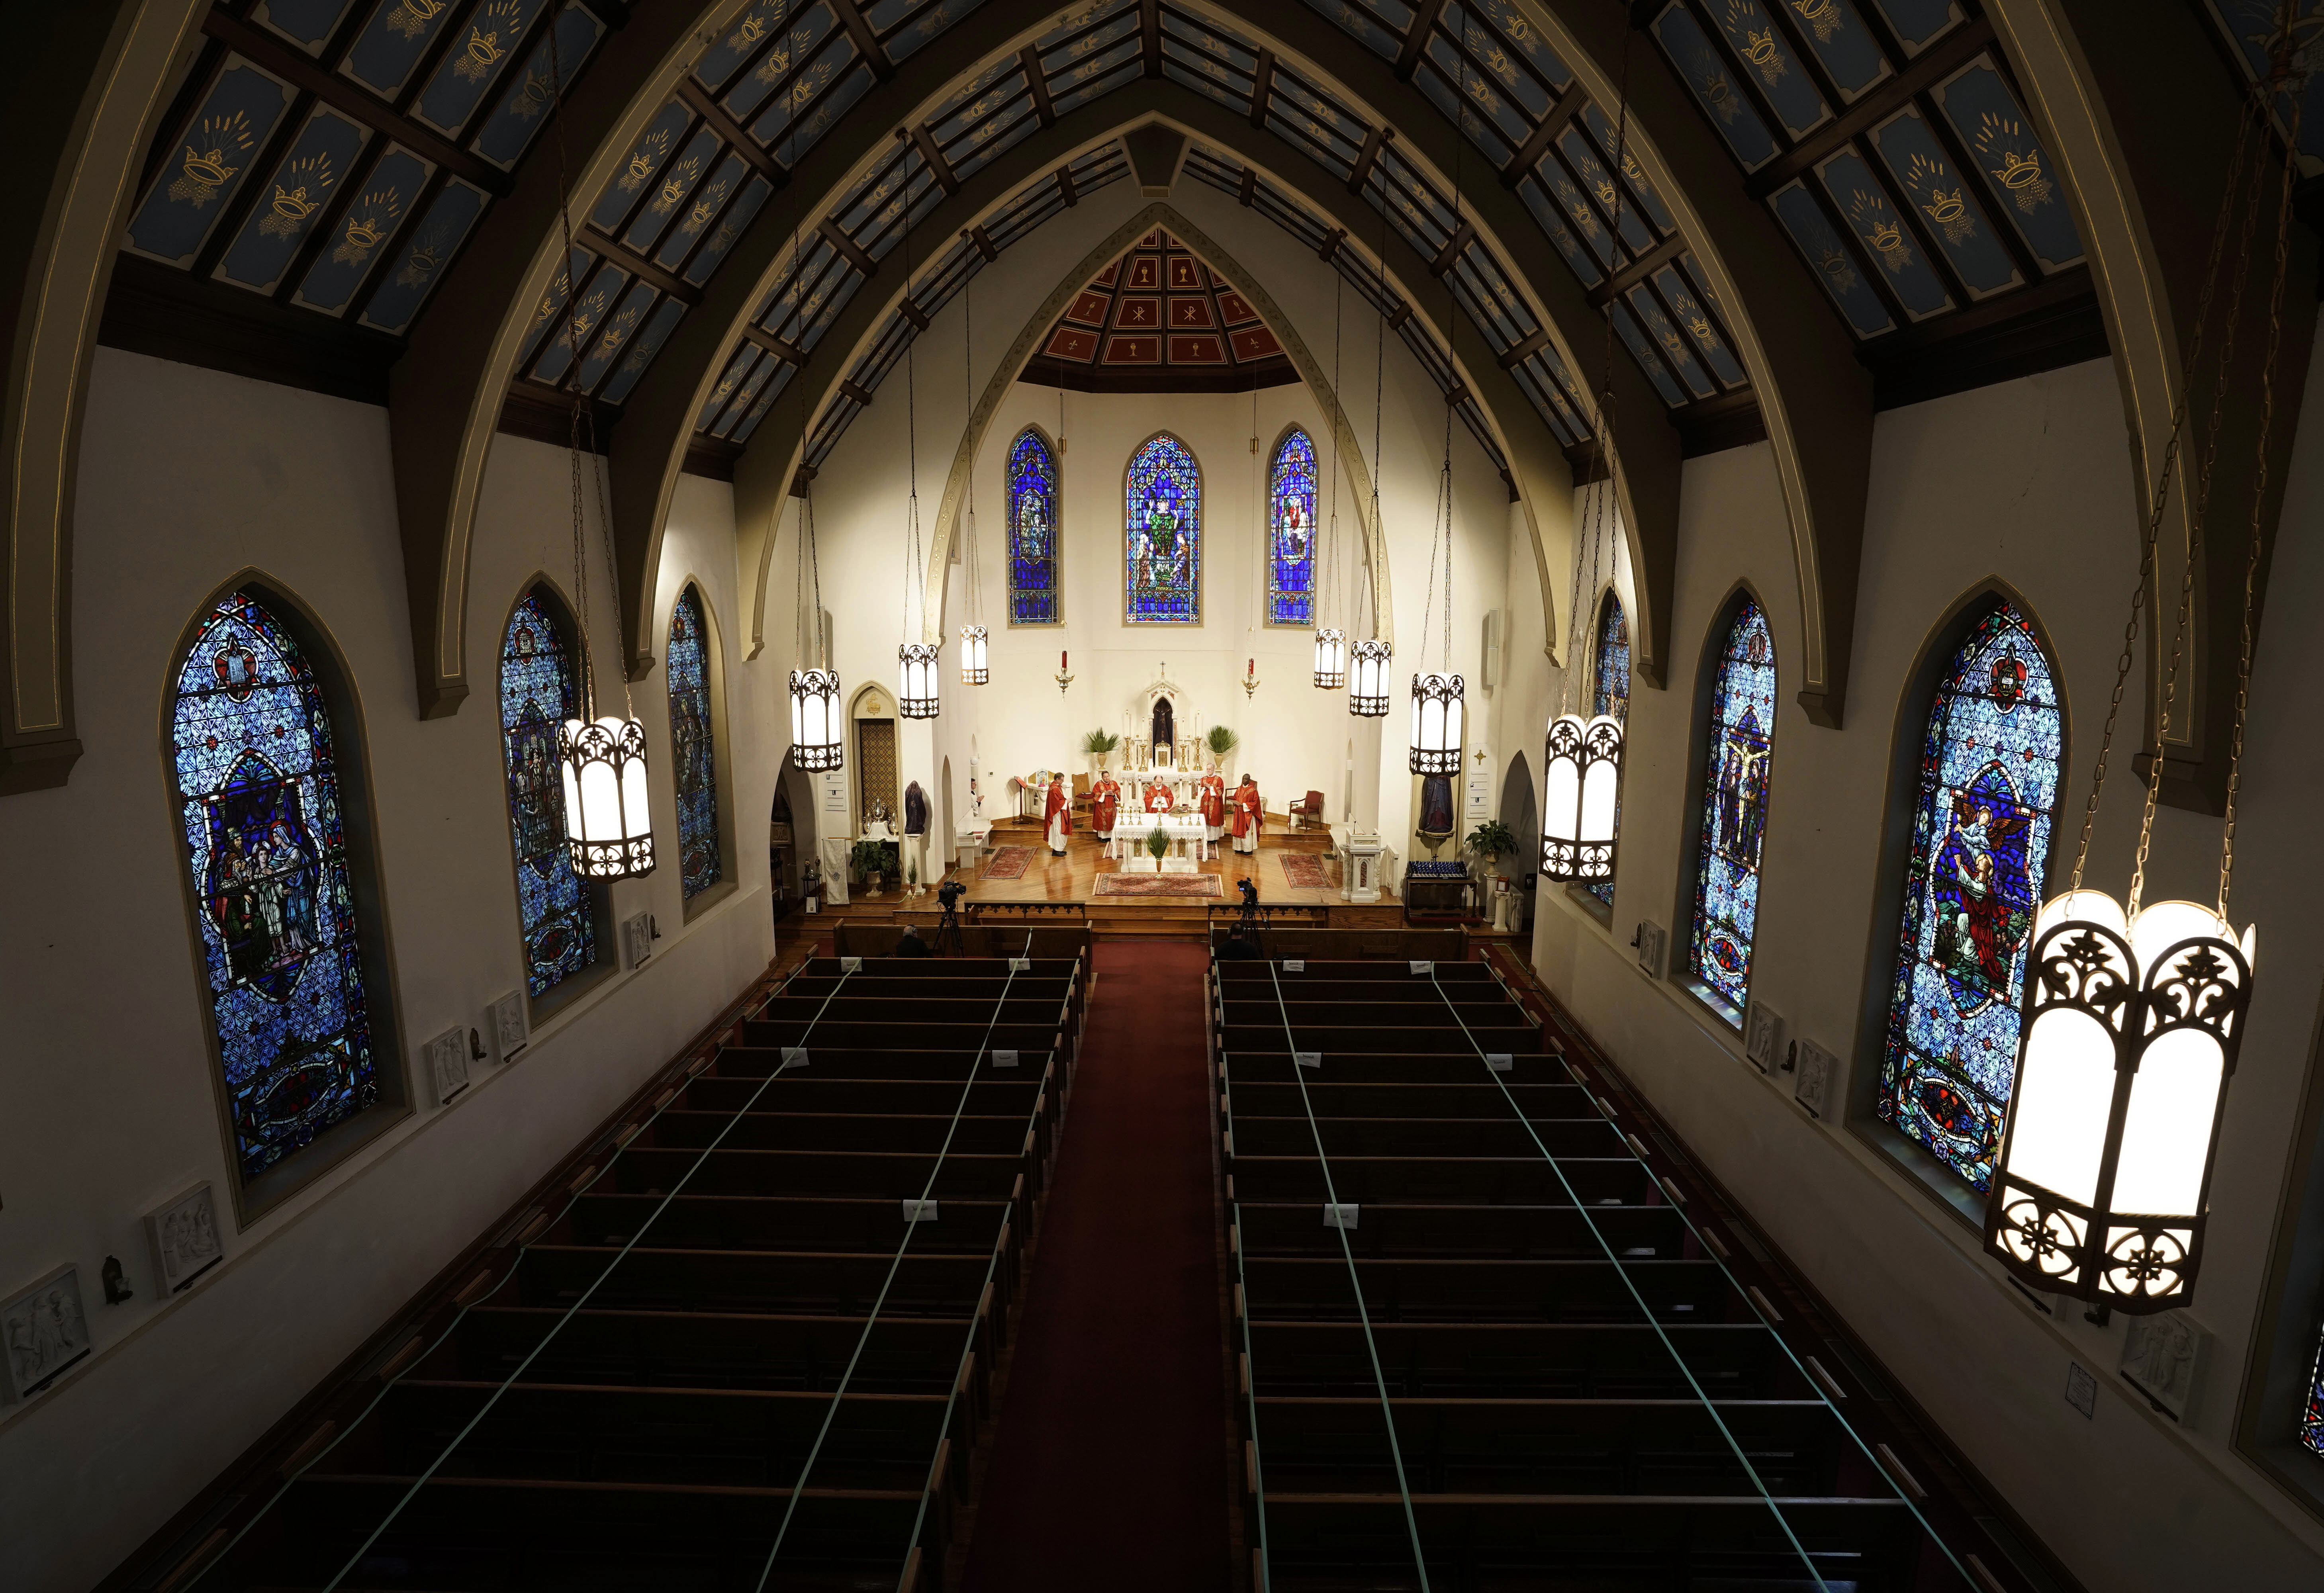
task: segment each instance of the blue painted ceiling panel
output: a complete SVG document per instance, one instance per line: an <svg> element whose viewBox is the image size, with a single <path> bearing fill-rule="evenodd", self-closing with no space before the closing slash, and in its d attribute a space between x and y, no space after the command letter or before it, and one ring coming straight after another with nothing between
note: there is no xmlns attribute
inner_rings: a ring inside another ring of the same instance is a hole
<svg viewBox="0 0 2324 1593"><path fill-rule="evenodd" d="M557 52L554 63L550 60L550 38L545 34L532 47L523 67L473 143L477 154L503 170L512 169L549 119L559 82L573 84L604 32L604 24L584 5L571 2L558 14L553 32Z"/></svg>
<svg viewBox="0 0 2324 1593"><path fill-rule="evenodd" d="M485 0L468 18L411 109L419 121L450 136L457 137L477 108L511 66L531 23L543 9L544 0Z"/></svg>
<svg viewBox="0 0 2324 1593"><path fill-rule="evenodd" d="M261 0L250 14L252 19L297 43L310 54L317 54L351 7L354 0Z"/></svg>
<svg viewBox="0 0 2324 1593"><path fill-rule="evenodd" d="M129 228L129 245L134 252L174 266L189 266L249 175L250 169L293 98L290 87L238 56L229 56L175 152L166 161Z"/></svg>
<svg viewBox="0 0 2324 1593"><path fill-rule="evenodd" d="M1972 155L1998 211L2015 226L2043 269L2053 272L2081 261L2085 252L2046 151L1991 61L1981 58L1939 86L1932 97Z"/></svg>
<svg viewBox="0 0 2324 1593"><path fill-rule="evenodd" d="M1952 308L1951 298L1898 215L1895 203L1863 158L1851 146L1821 162L1815 170L1825 189L1869 257L1885 272L1887 283L1911 318L1918 321Z"/></svg>
<svg viewBox="0 0 2324 1593"><path fill-rule="evenodd" d="M1803 181L1795 180L1770 197L1769 205L1853 330L1862 338L1890 331L1895 325L1878 294L1867 282L1858 262Z"/></svg>
<svg viewBox="0 0 2324 1593"><path fill-rule="evenodd" d="M398 147L390 149L374 167L354 204L341 216L330 247L314 261L292 301L303 307L334 314L346 310L380 253L393 239L414 209L435 167L410 152Z"/></svg>
<svg viewBox="0 0 2324 1593"><path fill-rule="evenodd" d="M409 240L362 315L361 325L399 335L406 331L485 207L488 197L466 180L455 178L447 181L419 226L409 232Z"/></svg>
<svg viewBox="0 0 2324 1593"><path fill-rule="evenodd" d="M376 0L375 8L340 69L345 75L385 97L395 98L438 32L451 25L457 9L449 0Z"/></svg>
<svg viewBox="0 0 2324 1593"><path fill-rule="evenodd" d="M1972 298L1983 298L2021 285L2024 280L1999 237L1968 179L1954 169L1931 128L1910 106L1872 132L1870 140L1896 184L1917 208L1922 230L1944 253Z"/></svg>
<svg viewBox="0 0 2324 1593"><path fill-rule="evenodd" d="M292 262L316 218L353 169L368 136L368 130L333 110L317 109L261 190L240 231L217 270L220 278L262 292L271 292Z"/></svg>

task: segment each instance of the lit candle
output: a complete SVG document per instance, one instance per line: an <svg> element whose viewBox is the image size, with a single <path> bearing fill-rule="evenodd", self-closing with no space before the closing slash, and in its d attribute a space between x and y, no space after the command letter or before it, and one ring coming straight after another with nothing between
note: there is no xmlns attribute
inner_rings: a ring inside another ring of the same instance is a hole
<svg viewBox="0 0 2324 1593"><path fill-rule="evenodd" d="M1066 650L1061 649L1061 662L1060 667L1062 671L1067 668L1067 659L1068 656Z"/></svg>

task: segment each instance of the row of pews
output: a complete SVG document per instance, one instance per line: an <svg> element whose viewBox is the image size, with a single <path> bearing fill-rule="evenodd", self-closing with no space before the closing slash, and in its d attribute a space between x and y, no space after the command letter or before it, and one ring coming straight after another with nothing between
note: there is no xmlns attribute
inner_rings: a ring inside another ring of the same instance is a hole
<svg viewBox="0 0 2324 1593"><path fill-rule="evenodd" d="M850 1589L936 1593L948 1586L980 1435L995 1414L997 1383L1070 1095L1089 977L1086 959L883 960L810 960L688 1059L482 1260L472 1280L242 1479L242 1491L172 1570L166 1556L132 1587L228 1589Z"/></svg>
<svg viewBox="0 0 2324 1593"><path fill-rule="evenodd" d="M1690 1219L1679 1187L1655 1173L1601 1093L1486 962L1307 961L1213 961L1209 998L1219 1100L1247 1542L1260 1593L1416 1588L1905 1590L2015 1588L1929 1528L1923 1486L1886 1444L1868 1441L1841 1414L1849 1395L1821 1360L1787 1343L1768 1293L1741 1277L1716 1233Z"/></svg>

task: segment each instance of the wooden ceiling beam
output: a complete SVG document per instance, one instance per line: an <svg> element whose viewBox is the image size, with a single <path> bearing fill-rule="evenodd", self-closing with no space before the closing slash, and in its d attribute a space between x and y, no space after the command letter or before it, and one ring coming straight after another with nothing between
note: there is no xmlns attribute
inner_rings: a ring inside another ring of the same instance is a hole
<svg viewBox="0 0 2324 1593"><path fill-rule="evenodd" d="M1476 239L1476 230L1472 223L1463 219L1443 247L1431 262L1429 269L1432 275L1441 279L1454 268L1462 252Z"/></svg>
<svg viewBox="0 0 2324 1593"><path fill-rule="evenodd" d="M1254 128L1264 128L1269 106L1276 70L1276 55L1270 49L1261 49L1259 52L1255 72L1250 123Z"/></svg>
<svg viewBox="0 0 2324 1593"><path fill-rule="evenodd" d="M742 128L689 72L680 77L676 95L779 191L788 184L789 172Z"/></svg>
<svg viewBox="0 0 2324 1593"><path fill-rule="evenodd" d="M964 230L963 235L971 241L987 263L997 262L1001 252L982 225L974 225Z"/></svg>
<svg viewBox="0 0 2324 1593"><path fill-rule="evenodd" d="M1994 44L1993 24L1987 18L1977 17L1953 31L1851 107L1744 180L1746 191L1759 202L1796 178L1812 173L1815 167L1904 106L1915 95L1932 87Z"/></svg>
<svg viewBox="0 0 2324 1593"><path fill-rule="evenodd" d="M1163 78L1159 0L1139 0L1143 76L1150 80Z"/></svg>
<svg viewBox="0 0 2324 1593"><path fill-rule="evenodd" d="M1592 307L1601 308L1618 297L1626 296L1629 290L1687 252L1684 236L1675 234L1586 291Z"/></svg>
<svg viewBox="0 0 2324 1593"><path fill-rule="evenodd" d="M948 198L959 191L960 182L949 162L924 124L915 124L908 131L910 140L928 166L936 180Z"/></svg>
<svg viewBox="0 0 2324 1593"><path fill-rule="evenodd" d="M1402 43L1393 69L1396 79L1408 83L1415 76L1421 59L1425 53L1432 31L1445 8L1446 0L1420 0Z"/></svg>
<svg viewBox="0 0 2324 1593"><path fill-rule="evenodd" d="M742 335L745 339L795 367L803 368L808 364L811 356L796 344L767 332L755 320L743 323Z"/></svg>
<svg viewBox="0 0 2324 1593"><path fill-rule="evenodd" d="M1530 171L1589 99L1581 81L1576 78L1500 171L1502 186L1513 190L1526 173Z"/></svg>
<svg viewBox="0 0 2324 1593"><path fill-rule="evenodd" d="M577 246L590 249L631 273L633 278L642 280L691 308L701 301L701 290L629 248L626 244L592 230L576 240Z"/></svg>
<svg viewBox="0 0 2324 1593"><path fill-rule="evenodd" d="M877 262L827 215L816 220L816 230L853 268L867 278L876 275L879 269Z"/></svg>
<svg viewBox="0 0 2324 1593"><path fill-rule="evenodd" d="M1394 131L1384 124L1371 128L1368 134L1346 183L1347 190L1351 194L1360 194L1368 182L1386 143L1395 138Z"/></svg>
<svg viewBox="0 0 2324 1593"><path fill-rule="evenodd" d="M896 67L884 50L854 0L828 0L829 4L879 82L886 83L895 76Z"/></svg>

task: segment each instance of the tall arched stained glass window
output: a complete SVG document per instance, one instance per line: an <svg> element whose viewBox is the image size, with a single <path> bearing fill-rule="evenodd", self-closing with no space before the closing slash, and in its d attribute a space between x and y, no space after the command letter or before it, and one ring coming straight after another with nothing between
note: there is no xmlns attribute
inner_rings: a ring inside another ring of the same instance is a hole
<svg viewBox="0 0 2324 1593"><path fill-rule="evenodd" d="M677 799L683 897L690 899L724 879L724 862L720 832L711 677L713 663L712 646L699 590L689 583L681 593L672 612L666 661L669 697L672 756Z"/></svg>
<svg viewBox="0 0 2324 1593"><path fill-rule="evenodd" d="M1162 432L1145 443L1131 456L1125 480L1125 619L1131 623L1195 623L1200 622L1202 483L1199 466L1188 448L1173 436Z"/></svg>
<svg viewBox="0 0 2324 1593"><path fill-rule="evenodd" d="M1314 541L1317 488L1316 459L1312 440L1303 428L1294 428L1285 435L1276 451L1270 470L1268 624L1310 627L1314 622Z"/></svg>
<svg viewBox="0 0 2324 1593"><path fill-rule="evenodd" d="M2047 870L2061 780L2062 718L2050 664L2024 614L2004 603L1975 624L1940 678L1921 738L1910 856L1877 1108L1879 1118L1924 1145L1979 1191L1988 1187L2015 1074L2026 954Z"/></svg>
<svg viewBox="0 0 2324 1593"><path fill-rule="evenodd" d="M1609 716L1626 726L1630 688L1630 649L1626 616L1618 595L1610 589L1605 596L1596 631L1592 714ZM1588 884L1590 893L1610 909L1614 901L1615 881L1609 879ZM1618 836L1619 811L1618 792L1615 827Z"/></svg>
<svg viewBox="0 0 2324 1593"><path fill-rule="evenodd" d="M559 606L544 587L535 586L518 603L504 635L500 677L501 718L528 992L536 999L596 962L597 949L594 901L570 864L557 741L562 721L583 716L577 649Z"/></svg>
<svg viewBox="0 0 2324 1593"><path fill-rule="evenodd" d="M1037 429L1028 426L1012 444L1007 461L1010 597L1010 622L1013 624L1048 624L1059 622L1057 523L1058 487L1055 459L1047 442Z"/></svg>
<svg viewBox="0 0 2324 1593"><path fill-rule="evenodd" d="M1776 679L1772 638L1764 613L1747 595L1738 600L1727 628L1713 684L1698 844L1688 970L1699 990L1729 1021L1740 1028L1747 1002L1769 790Z"/></svg>
<svg viewBox="0 0 2324 1593"><path fill-rule="evenodd" d="M172 776L201 935L210 1014L223 1073L237 1169L245 1184L381 1100L368 975L346 833L352 793L342 788L338 730L313 661L260 594L240 589L220 599L204 619L176 674L171 711Z"/></svg>

